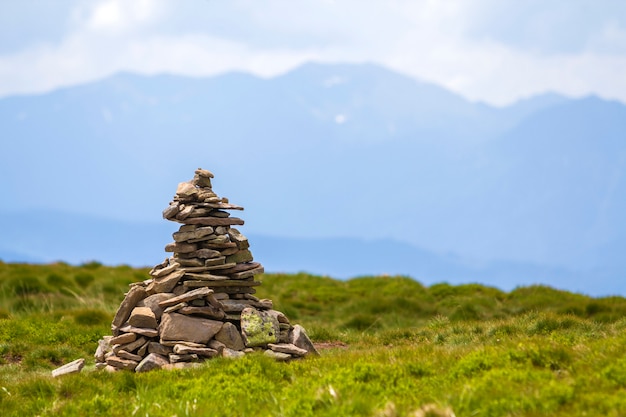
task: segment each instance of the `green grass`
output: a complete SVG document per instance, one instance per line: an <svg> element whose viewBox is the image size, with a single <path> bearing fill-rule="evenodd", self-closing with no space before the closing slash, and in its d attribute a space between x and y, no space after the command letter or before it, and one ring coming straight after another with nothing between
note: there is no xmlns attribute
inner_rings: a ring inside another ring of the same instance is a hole
<svg viewBox="0 0 626 417"><path fill-rule="evenodd" d="M407 277L365 277L344 281L302 274L265 274L257 296L273 299L275 308L285 313L293 323L303 324L315 342L333 342L320 357L280 364L258 354L238 360L213 359L196 369L177 371L156 371L145 374L122 372L111 374L94 370L93 353L100 337L109 334L111 320L129 283L147 279L147 269L109 267L94 263L75 267L64 264L42 265L0 264L0 408L2 416L55 416L59 415L154 416L409 416L426 403L453 409L457 416L626 416L626 299L619 297L593 298L540 286L518 288L510 292L475 284L453 286L443 283L427 287ZM52 378L50 370L80 357L88 360L81 374Z"/></svg>

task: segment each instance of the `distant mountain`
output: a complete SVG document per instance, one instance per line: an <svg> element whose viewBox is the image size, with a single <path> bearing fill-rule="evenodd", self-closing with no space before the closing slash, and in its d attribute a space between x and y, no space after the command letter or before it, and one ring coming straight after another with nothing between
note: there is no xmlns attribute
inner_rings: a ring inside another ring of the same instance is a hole
<svg viewBox="0 0 626 417"><path fill-rule="evenodd" d="M292 242L349 238L359 242L394 242L434 254L449 254L478 266L476 280L522 265L536 265L525 272L549 283L563 279L595 285L598 279L621 282L626 272L626 188L626 105L593 97L571 99L554 94L540 95L501 109L469 101L432 84L417 81L374 65L334 65L308 64L280 77L264 80L240 72L199 79L164 75L148 77L122 73L95 83L63 89L47 94L0 99L0 127L3 133L0 167L1 210L16 213L37 210L75 213L128 225L157 223L178 182L189 179L198 165L216 172L215 191L246 207L246 234L262 236L279 236ZM27 220L22 233L36 235L49 231L50 223L33 224ZM102 235L112 258L117 244L111 229ZM56 245L72 250L77 243L67 239L61 228ZM346 259L369 248L346 243ZM16 251L10 236L0 235L0 247ZM450 277L469 276L464 266ZM418 264L426 262L418 253L410 252ZM426 272L441 277L434 266Z"/></svg>
<svg viewBox="0 0 626 417"><path fill-rule="evenodd" d="M593 295L626 294L626 281L615 282L606 278L606 271L596 272L593 286L581 279L581 275L568 270L524 263L471 263L450 255L441 255L390 239L368 240L353 238L294 238L248 234L255 259L263 263L267 271L291 273L304 272L344 279L360 276L385 275L403 275L412 277L426 284L441 282L457 283L478 282L509 290L518 286L549 282L552 286ZM150 223L125 222L61 212L29 211L21 213L0 213L0 227L3 231L3 243L0 247L0 261L12 262L46 263L60 261L76 264L97 261L110 265L154 266L170 255L162 249L171 239L171 234L177 229L176 224L165 221Z"/></svg>

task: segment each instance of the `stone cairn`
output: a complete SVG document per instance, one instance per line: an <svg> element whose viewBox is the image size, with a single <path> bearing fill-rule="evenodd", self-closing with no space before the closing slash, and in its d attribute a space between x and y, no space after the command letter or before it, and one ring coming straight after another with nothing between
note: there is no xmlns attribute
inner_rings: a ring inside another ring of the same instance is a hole
<svg viewBox="0 0 626 417"><path fill-rule="evenodd" d="M272 300L254 297L255 287L262 284L254 278L264 272L263 265L253 261L247 238L232 226L245 224L242 219L230 216L229 210L244 210L239 206L230 204L226 198L220 198L212 191L212 172L198 168L192 181L179 183L174 199L163 212L163 218L183 224L173 235L174 242L167 244L164 250L174 255L150 270L151 279L131 285L112 322L112 336L106 336L100 341L95 355L97 368L111 371L122 370L146 371L161 368L183 368L216 356L235 358L258 351L278 360L286 361L318 353L302 327L298 325L292 326L284 314L273 309Z"/></svg>

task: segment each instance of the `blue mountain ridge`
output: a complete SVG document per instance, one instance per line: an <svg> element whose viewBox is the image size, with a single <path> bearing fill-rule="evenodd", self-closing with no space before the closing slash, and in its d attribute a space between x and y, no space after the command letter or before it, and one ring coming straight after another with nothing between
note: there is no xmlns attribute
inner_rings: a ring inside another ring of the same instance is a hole
<svg viewBox="0 0 626 417"><path fill-rule="evenodd" d="M460 283L477 282L509 290L521 285L530 285L550 282L552 286L597 296L626 293L626 286L597 277L592 288L579 280L580 276L568 270L523 263L503 263L473 264L451 255L433 253L404 243L388 239L367 240L355 238L322 238L312 239L257 235L248 235L255 259L263 264L268 272L285 273L304 272L341 279L377 275L406 275L428 285L438 282ZM178 228L176 224L163 220L159 222L125 222L71 213L38 211L28 211L19 213L1 212L0 227L3 231L3 243L0 247L0 260L7 262L47 263L60 261L75 264L97 261L110 265L129 265L137 267L151 267L170 255L162 249L171 239L171 234ZM25 223L30 225L28 231L24 227Z"/></svg>
<svg viewBox="0 0 626 417"><path fill-rule="evenodd" d="M246 207L247 235L278 236L291 242L348 238L363 242L397 242L435 254L452 253L472 265L490 265L476 271L494 276L520 265L536 265L526 273L548 284L568 280L578 288L592 288L601 281L620 289L626 269L626 223L624 219L626 152L626 105L593 97L573 99L554 94L533 97L503 108L473 103L439 87L370 64L307 64L282 76L264 80L241 72L206 78L192 78L167 75L145 76L123 73L96 82L43 94L0 99L0 123L3 151L0 155L0 187L6 197L0 200L0 211L22 212L33 210L67 212L131 224L147 223L170 200L177 183L189 178L198 165L216 172L215 191ZM346 244L346 260L369 248ZM44 234L48 225L36 230L28 221L22 225L26 234ZM1 236L0 248L15 248L9 238ZM469 276L465 270L451 277ZM518 282L534 281L530 276Z"/></svg>

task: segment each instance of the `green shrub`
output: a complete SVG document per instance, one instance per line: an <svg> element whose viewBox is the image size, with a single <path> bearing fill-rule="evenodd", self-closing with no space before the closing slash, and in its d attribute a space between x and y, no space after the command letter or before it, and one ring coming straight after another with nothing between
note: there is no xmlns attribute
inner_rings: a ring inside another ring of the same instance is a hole
<svg viewBox="0 0 626 417"><path fill-rule="evenodd" d="M93 275L89 273L83 272L78 272L74 277L75 282L82 288L84 289L88 287L95 279Z"/></svg>

